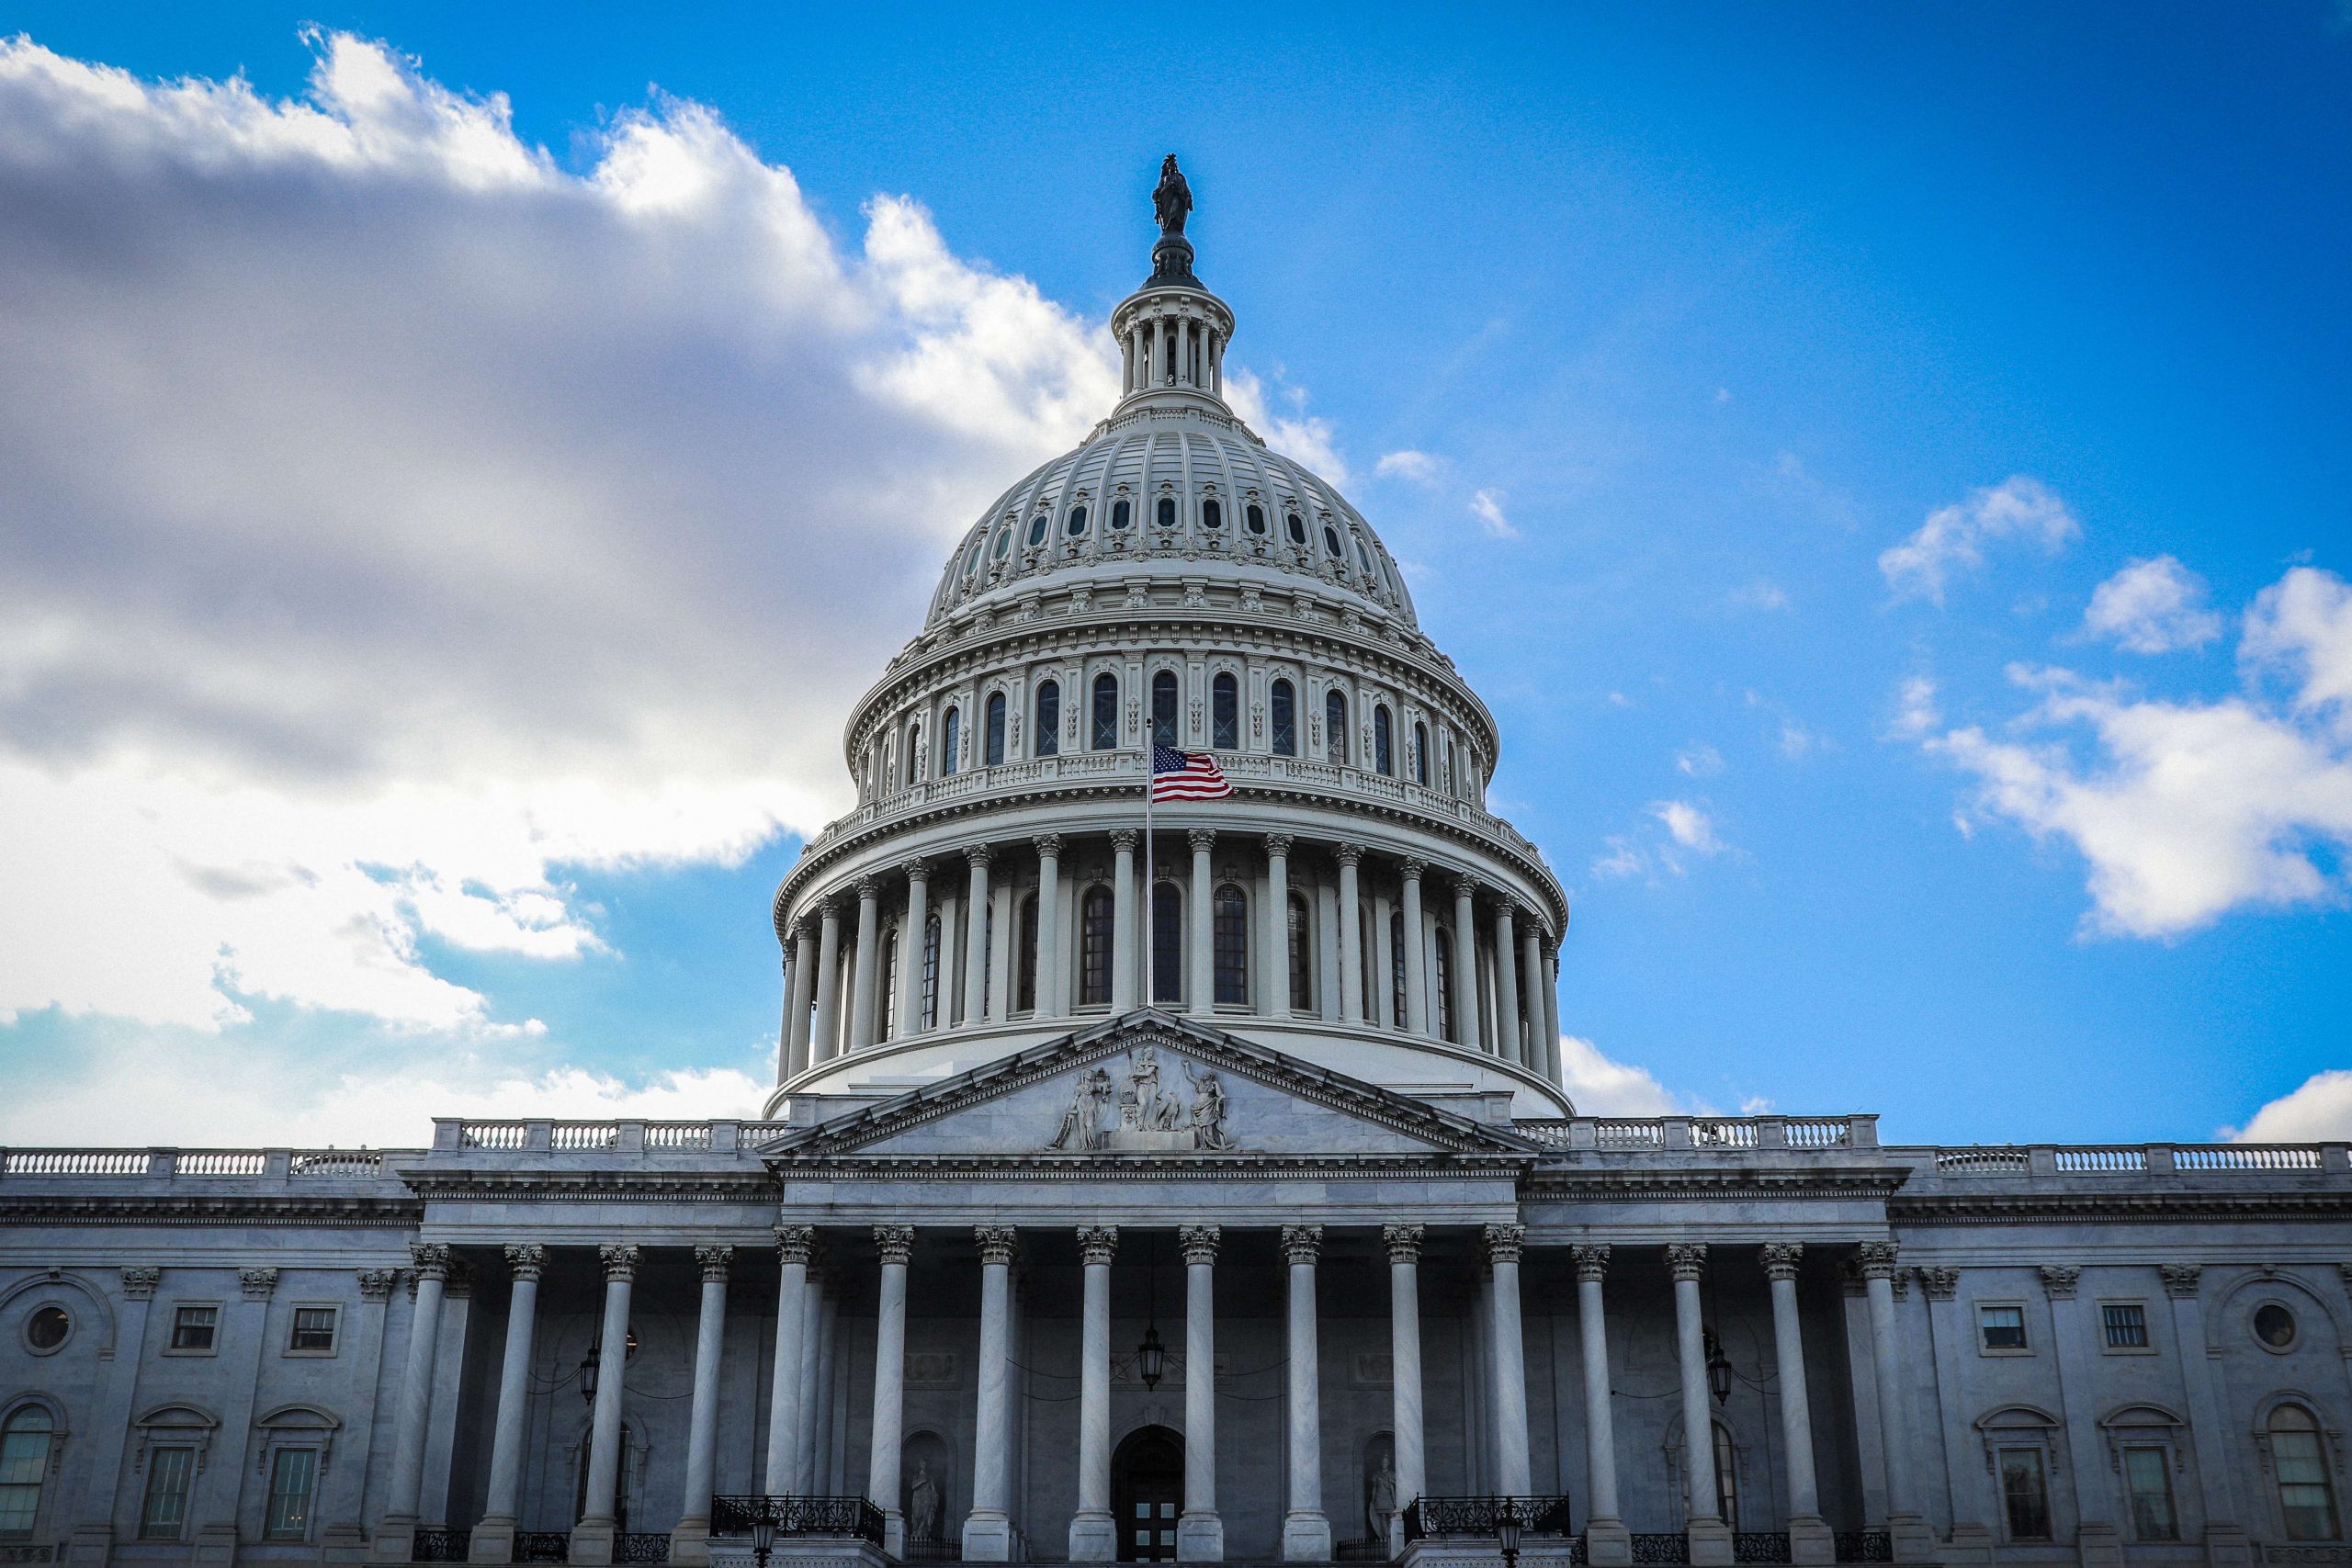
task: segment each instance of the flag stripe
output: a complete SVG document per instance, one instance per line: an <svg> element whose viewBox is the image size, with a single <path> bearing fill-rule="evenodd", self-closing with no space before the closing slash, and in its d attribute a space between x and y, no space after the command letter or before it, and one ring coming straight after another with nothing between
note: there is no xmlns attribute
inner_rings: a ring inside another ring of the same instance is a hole
<svg viewBox="0 0 2352 1568"><path fill-rule="evenodd" d="M1152 779L1149 796L1154 802L1174 800L1188 801L1223 798L1232 795L1232 788L1211 753L1186 753L1170 747L1156 745L1152 748Z"/></svg>

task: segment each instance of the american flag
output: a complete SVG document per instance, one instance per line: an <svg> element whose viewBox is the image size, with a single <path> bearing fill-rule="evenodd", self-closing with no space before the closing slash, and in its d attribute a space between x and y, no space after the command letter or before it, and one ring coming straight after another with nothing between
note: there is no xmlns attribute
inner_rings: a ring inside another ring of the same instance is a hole
<svg viewBox="0 0 2352 1568"><path fill-rule="evenodd" d="M1233 790L1211 753L1190 753L1156 743L1152 749L1152 777L1150 797L1154 802L1208 800L1229 796Z"/></svg>

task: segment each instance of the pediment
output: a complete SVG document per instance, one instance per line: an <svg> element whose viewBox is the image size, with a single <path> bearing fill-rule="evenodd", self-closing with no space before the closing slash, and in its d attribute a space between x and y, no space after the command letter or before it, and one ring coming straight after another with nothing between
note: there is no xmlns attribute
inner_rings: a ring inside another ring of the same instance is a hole
<svg viewBox="0 0 2352 1568"><path fill-rule="evenodd" d="M1383 1158L1422 1156L1528 1158L1542 1151L1518 1135L1189 1021L1144 1009L837 1119L783 1135L763 1147L763 1155L780 1161L843 1156L885 1159L1002 1158L1069 1161Z"/></svg>

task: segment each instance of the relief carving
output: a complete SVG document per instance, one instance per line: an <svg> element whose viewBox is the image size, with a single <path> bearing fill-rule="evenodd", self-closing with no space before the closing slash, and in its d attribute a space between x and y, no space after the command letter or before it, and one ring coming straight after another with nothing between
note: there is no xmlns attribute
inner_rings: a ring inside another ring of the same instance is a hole
<svg viewBox="0 0 2352 1568"><path fill-rule="evenodd" d="M1223 1151L1235 1147L1228 1130L1229 1105L1216 1071L1204 1067L1196 1072L1188 1059L1181 1063L1193 1094L1188 1103L1182 1093L1163 1086L1156 1046L1139 1045L1130 1053L1123 1084L1102 1066L1080 1074L1047 1149L1065 1152L1126 1151L1151 1152Z"/></svg>

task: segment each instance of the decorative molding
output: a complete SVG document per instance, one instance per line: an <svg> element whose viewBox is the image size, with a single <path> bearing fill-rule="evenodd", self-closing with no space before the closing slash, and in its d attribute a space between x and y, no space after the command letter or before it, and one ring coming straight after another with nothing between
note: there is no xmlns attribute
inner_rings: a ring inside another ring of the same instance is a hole
<svg viewBox="0 0 2352 1568"><path fill-rule="evenodd" d="M1213 1224L1199 1224L1179 1226L1180 1245L1187 1265L1212 1264L1216 1261L1221 1239L1221 1227Z"/></svg>
<svg viewBox="0 0 2352 1568"><path fill-rule="evenodd" d="M160 1283L161 1269L156 1267L130 1267L119 1269L122 1292L126 1299L135 1301L152 1301Z"/></svg>
<svg viewBox="0 0 2352 1568"><path fill-rule="evenodd" d="M1400 858L1396 863L1397 874L1403 882L1419 882L1429 865L1425 860L1408 855Z"/></svg>
<svg viewBox="0 0 2352 1568"><path fill-rule="evenodd" d="M1063 836L1057 833L1046 833L1033 837L1032 845L1035 852L1040 858L1058 858L1063 849Z"/></svg>
<svg viewBox="0 0 2352 1568"><path fill-rule="evenodd" d="M511 1278L516 1280L536 1280L541 1278L547 1262L548 1249L543 1244L509 1244L503 1249Z"/></svg>
<svg viewBox="0 0 2352 1568"><path fill-rule="evenodd" d="M1324 1238L1324 1227L1318 1224L1286 1224L1281 1228L1281 1247L1287 1263L1294 1266L1315 1264L1318 1259Z"/></svg>
<svg viewBox="0 0 2352 1568"><path fill-rule="evenodd" d="M1366 847L1360 842L1343 841L1334 846L1332 852L1335 862L1342 868L1359 866L1366 854Z"/></svg>
<svg viewBox="0 0 2352 1568"><path fill-rule="evenodd" d="M599 1247L598 1251L603 1272L607 1281L621 1281L633 1280L640 1260L640 1247L628 1244L606 1244Z"/></svg>
<svg viewBox="0 0 2352 1568"><path fill-rule="evenodd" d="M1856 1247L1856 1263L1864 1280L1878 1280L1892 1281L1894 1277L1899 1244L1889 1241L1862 1241Z"/></svg>
<svg viewBox="0 0 2352 1568"><path fill-rule="evenodd" d="M1702 1243L1671 1243L1665 1247L1666 1258L1671 1278L1677 1282L1699 1280L1704 1272L1708 1247Z"/></svg>
<svg viewBox="0 0 2352 1568"><path fill-rule="evenodd" d="M1579 1282L1588 1281L1599 1282L1604 1280L1611 1258L1611 1247L1606 1244L1574 1244L1569 1248L1569 1255Z"/></svg>
<svg viewBox="0 0 2352 1568"><path fill-rule="evenodd" d="M1287 857L1294 848L1295 840L1294 835L1286 833L1272 833L1264 836L1262 840L1265 852L1270 857Z"/></svg>
<svg viewBox="0 0 2352 1568"><path fill-rule="evenodd" d="M1952 1267L1924 1267L1917 1269L1923 1293L1929 1302L1950 1302L1955 1299L1960 1271Z"/></svg>
<svg viewBox="0 0 2352 1568"><path fill-rule="evenodd" d="M412 1242L410 1251L418 1279L446 1280L451 1261L451 1249L446 1243Z"/></svg>
<svg viewBox="0 0 2352 1568"><path fill-rule="evenodd" d="M882 1265L905 1267L910 1264L914 1242L914 1229L910 1224L885 1224L873 1225L872 1234L877 1248L878 1259Z"/></svg>
<svg viewBox="0 0 2352 1568"><path fill-rule="evenodd" d="M910 884L922 883L927 885L930 865L924 857L911 857L901 863L900 870Z"/></svg>
<svg viewBox="0 0 2352 1568"><path fill-rule="evenodd" d="M1109 835L1114 852L1126 854L1131 856L1138 845L1140 834L1138 829L1121 829L1113 830Z"/></svg>
<svg viewBox="0 0 2352 1568"><path fill-rule="evenodd" d="M1774 1281L1794 1281L1804 1251L1801 1243L1768 1243L1759 1247L1759 1254L1768 1280Z"/></svg>
<svg viewBox="0 0 2352 1568"><path fill-rule="evenodd" d="M1085 1225L1078 1228L1077 1236L1082 1262L1087 1265L1109 1265L1114 1261L1118 1239L1117 1227L1113 1225Z"/></svg>
<svg viewBox="0 0 2352 1568"><path fill-rule="evenodd" d="M814 1226L802 1224L780 1224L774 1227L774 1237L780 1263L787 1266L797 1264L806 1267L811 1260L815 1245Z"/></svg>
<svg viewBox="0 0 2352 1568"><path fill-rule="evenodd" d="M243 1268L238 1270L241 1292L243 1299L266 1301L274 1292L281 1272L277 1267Z"/></svg>
<svg viewBox="0 0 2352 1568"><path fill-rule="evenodd" d="M381 1303L388 1300L399 1276L399 1270L389 1269L369 1269L356 1270L356 1279L362 1300Z"/></svg>
<svg viewBox="0 0 2352 1568"><path fill-rule="evenodd" d="M1489 1266L1518 1265L1523 1253L1527 1226L1515 1223L1491 1223L1483 1227L1483 1253Z"/></svg>
<svg viewBox="0 0 2352 1568"><path fill-rule="evenodd" d="M1187 843L1195 855L1213 852L1216 837L1215 830L1204 828L1193 828L1187 832Z"/></svg>
<svg viewBox="0 0 2352 1568"><path fill-rule="evenodd" d="M962 852L969 866L976 870L985 871L993 860L995 853L993 847L985 841L966 846Z"/></svg>
<svg viewBox="0 0 2352 1568"><path fill-rule="evenodd" d="M2199 1292L2203 1267L2199 1264L2174 1264L2158 1266L2167 1296L2176 1299L2195 1299Z"/></svg>
<svg viewBox="0 0 2352 1568"><path fill-rule="evenodd" d="M975 1227L974 1234L981 1262L985 1265L1010 1266L1017 1251L1018 1232L1013 1226L981 1225Z"/></svg>
<svg viewBox="0 0 2352 1568"><path fill-rule="evenodd" d="M730 1245L695 1247L694 1253L703 1282L724 1283L729 1279L736 1249Z"/></svg>
<svg viewBox="0 0 2352 1568"><path fill-rule="evenodd" d="M2042 1265L2038 1270L2046 1291L2052 1300L2074 1300L2082 1270L2079 1266Z"/></svg>
<svg viewBox="0 0 2352 1568"><path fill-rule="evenodd" d="M1392 1224L1382 1226L1383 1244L1392 1263L1417 1263L1420 1257L1425 1239L1425 1226L1418 1224Z"/></svg>

